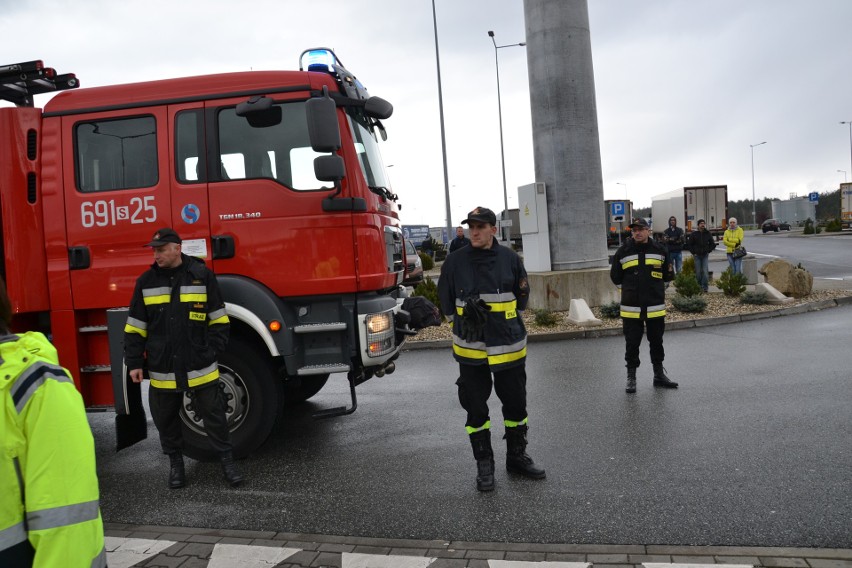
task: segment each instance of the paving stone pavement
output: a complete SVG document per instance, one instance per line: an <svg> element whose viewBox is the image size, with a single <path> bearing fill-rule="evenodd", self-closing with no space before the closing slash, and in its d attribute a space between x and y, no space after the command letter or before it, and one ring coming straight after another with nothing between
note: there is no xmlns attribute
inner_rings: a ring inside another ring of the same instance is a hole
<svg viewBox="0 0 852 568"><path fill-rule="evenodd" d="M291 568L639 568L692 568L723 564L728 568L852 568L852 549L639 545L613 545L469 542L463 541L387 539L260 531L224 530L104 523L110 568L253 568L268 567Z"/></svg>

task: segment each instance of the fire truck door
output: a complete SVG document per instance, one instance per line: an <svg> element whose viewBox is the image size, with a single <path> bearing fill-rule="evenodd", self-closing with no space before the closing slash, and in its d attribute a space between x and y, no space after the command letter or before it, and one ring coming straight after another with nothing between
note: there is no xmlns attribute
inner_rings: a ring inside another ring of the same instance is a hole
<svg viewBox="0 0 852 568"><path fill-rule="evenodd" d="M152 262L151 250L144 247L158 227L172 225L170 191L170 167L171 155L165 107L150 107L63 117L63 162L70 165L62 169L65 203L66 230L73 306L75 310L128 306L136 279Z"/></svg>

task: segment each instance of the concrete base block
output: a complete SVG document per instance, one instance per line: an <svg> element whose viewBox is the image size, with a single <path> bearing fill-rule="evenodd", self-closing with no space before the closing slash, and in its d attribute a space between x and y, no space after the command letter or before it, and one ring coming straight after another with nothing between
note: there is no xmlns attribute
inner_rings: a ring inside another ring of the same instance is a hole
<svg viewBox="0 0 852 568"><path fill-rule="evenodd" d="M758 282L757 258L752 255L747 255L742 260L742 273L746 277L748 285L756 285Z"/></svg>
<svg viewBox="0 0 852 568"><path fill-rule="evenodd" d="M576 325L583 327L590 327L602 325L602 320L596 318L584 299L571 299L568 317L567 320Z"/></svg>
<svg viewBox="0 0 852 568"><path fill-rule="evenodd" d="M795 300L784 295L771 285L767 283L760 283L755 286L755 292L762 292L766 294L768 299L768 304L784 304L793 302Z"/></svg>
<svg viewBox="0 0 852 568"><path fill-rule="evenodd" d="M546 309L552 311L566 311L570 309L570 303L572 299L583 299L588 306L600 306L620 299L619 289L609 279L610 268L602 268L582 269L567 271L557 271L529 273L528 278L530 289L529 308L534 309Z"/></svg>

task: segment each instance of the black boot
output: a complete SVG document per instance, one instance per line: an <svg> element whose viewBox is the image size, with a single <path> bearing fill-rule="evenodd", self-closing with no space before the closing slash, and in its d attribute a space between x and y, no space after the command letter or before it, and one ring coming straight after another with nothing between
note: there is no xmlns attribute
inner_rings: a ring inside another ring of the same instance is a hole
<svg viewBox="0 0 852 568"><path fill-rule="evenodd" d="M636 367L627 367L627 381L625 391L632 394L636 392Z"/></svg>
<svg viewBox="0 0 852 568"><path fill-rule="evenodd" d="M662 364L654 364L653 367L654 372L653 385L656 387L674 389L678 388L678 383L673 381L666 376L664 368Z"/></svg>
<svg viewBox="0 0 852 568"><path fill-rule="evenodd" d="M171 489L181 488L185 486L185 468L181 452L174 452L168 454L170 461L170 469L168 481L168 487Z"/></svg>
<svg viewBox="0 0 852 568"><path fill-rule="evenodd" d="M476 480L478 491L493 491L495 486L494 475L494 462L490 430L481 430L470 435L470 440L475 458L477 462L477 475Z"/></svg>
<svg viewBox="0 0 852 568"><path fill-rule="evenodd" d="M526 424L515 427L507 427L505 436L504 437L507 441L507 452L506 465L509 472L516 473L532 479L544 479L546 475L544 470L536 466L531 457L527 455L525 451L527 444L527 434L528 428Z"/></svg>
<svg viewBox="0 0 852 568"><path fill-rule="evenodd" d="M224 452L220 458L221 465L225 479L231 487L239 487L244 481L244 477L239 472L234 460L231 452Z"/></svg>

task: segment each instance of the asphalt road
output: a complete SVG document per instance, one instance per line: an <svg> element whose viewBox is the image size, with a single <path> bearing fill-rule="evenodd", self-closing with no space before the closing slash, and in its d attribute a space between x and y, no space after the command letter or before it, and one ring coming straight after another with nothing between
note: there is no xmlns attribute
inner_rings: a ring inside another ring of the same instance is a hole
<svg viewBox="0 0 852 568"><path fill-rule="evenodd" d="M152 423L147 441L115 455L111 413L90 415L97 444L104 520L112 522L386 537L480 541L769 546L852 548L852 396L848 350L852 342L852 305L824 311L731 325L672 331L666 335L667 370L682 386L678 391L654 391L645 345L637 395L624 394L623 340L619 337L538 343L529 346L530 454L548 470L544 482L513 478L501 466L504 448L498 403L491 398L498 466L496 491L486 495L475 491L475 469L453 383L458 372L447 350L404 352L394 375L373 379L358 388L359 408L352 416L323 421L312 420L311 411L344 403L348 395L343 375L336 375L316 398L283 418L281 426L256 454L240 463L250 481L240 489L227 489L215 464L188 462L189 486L176 492L166 489L167 459L161 455Z"/></svg>

